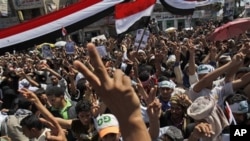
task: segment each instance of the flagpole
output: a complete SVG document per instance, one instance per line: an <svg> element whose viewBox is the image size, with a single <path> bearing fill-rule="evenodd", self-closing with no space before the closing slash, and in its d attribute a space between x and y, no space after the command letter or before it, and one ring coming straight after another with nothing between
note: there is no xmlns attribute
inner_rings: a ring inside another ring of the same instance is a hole
<svg viewBox="0 0 250 141"><path fill-rule="evenodd" d="M136 50L137 53L140 48L143 38L147 28L145 26L143 32L143 33L141 38L139 42L139 44Z"/></svg>

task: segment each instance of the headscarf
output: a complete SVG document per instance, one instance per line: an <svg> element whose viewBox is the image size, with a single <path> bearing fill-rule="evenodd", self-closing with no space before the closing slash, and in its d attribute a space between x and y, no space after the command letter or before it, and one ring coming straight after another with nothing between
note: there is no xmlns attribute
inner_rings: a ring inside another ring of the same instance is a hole
<svg viewBox="0 0 250 141"><path fill-rule="evenodd" d="M195 100L187 110L187 114L194 119L199 121L200 120L204 120L208 123L211 124L213 132L216 133L209 137L202 138L203 141L220 141L221 139L220 135L222 131L225 127L229 125L228 121L222 109L217 105L216 100L209 96L200 96Z"/></svg>
<svg viewBox="0 0 250 141"><path fill-rule="evenodd" d="M176 94L172 95L170 99L170 103L172 103L180 105L184 108L185 112L189 106L190 106L192 102L191 101L186 94Z"/></svg>

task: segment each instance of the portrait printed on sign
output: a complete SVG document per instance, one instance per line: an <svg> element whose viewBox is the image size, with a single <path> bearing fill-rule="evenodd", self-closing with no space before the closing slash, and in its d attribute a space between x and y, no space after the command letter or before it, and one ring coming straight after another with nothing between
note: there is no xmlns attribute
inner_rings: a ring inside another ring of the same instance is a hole
<svg viewBox="0 0 250 141"><path fill-rule="evenodd" d="M148 40L148 39L150 35L150 34L149 30L142 29L138 29L137 32L134 45L135 49L140 48L140 49L144 49L146 47Z"/></svg>
<svg viewBox="0 0 250 141"><path fill-rule="evenodd" d="M65 48L66 54L71 55L69 54L74 54L75 50L75 42L71 41L70 41L66 43Z"/></svg>
<svg viewBox="0 0 250 141"><path fill-rule="evenodd" d="M52 54L51 47L48 45L43 45L42 48L42 54L43 58L52 58L53 56L53 52Z"/></svg>
<svg viewBox="0 0 250 141"><path fill-rule="evenodd" d="M104 46L97 46L96 48L98 52L101 57L104 57L108 55L107 52L106 47Z"/></svg>

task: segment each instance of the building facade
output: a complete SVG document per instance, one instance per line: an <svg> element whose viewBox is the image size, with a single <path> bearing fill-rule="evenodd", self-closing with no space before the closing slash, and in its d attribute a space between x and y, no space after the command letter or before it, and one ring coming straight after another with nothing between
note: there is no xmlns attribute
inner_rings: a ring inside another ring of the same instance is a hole
<svg viewBox="0 0 250 141"><path fill-rule="evenodd" d="M30 20L39 16L44 15L57 10L61 8L63 8L72 4L78 1L79 0L0 0L0 29L3 28L4 28Z"/></svg>

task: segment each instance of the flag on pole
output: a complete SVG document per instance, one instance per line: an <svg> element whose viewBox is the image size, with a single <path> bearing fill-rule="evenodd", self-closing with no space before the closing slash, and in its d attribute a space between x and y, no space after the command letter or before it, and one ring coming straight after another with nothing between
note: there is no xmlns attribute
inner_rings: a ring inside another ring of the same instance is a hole
<svg viewBox="0 0 250 141"><path fill-rule="evenodd" d="M152 13L156 0L136 0L136 1L121 3L115 6L115 20L116 30L117 34L120 34L125 33L131 31L138 30L136 29L147 27L148 24L150 20L150 17Z"/></svg>
<svg viewBox="0 0 250 141"><path fill-rule="evenodd" d="M206 6L212 4L216 2L215 0L204 0L200 1L196 0L160 0L161 4L165 7L165 9L169 11L170 13L178 15L192 15L195 9L197 8Z"/></svg>
<svg viewBox="0 0 250 141"><path fill-rule="evenodd" d="M226 117L228 118L229 124L233 123L234 125L238 125L237 124L234 117L231 109L227 101L225 102L226 104L225 109Z"/></svg>
<svg viewBox="0 0 250 141"><path fill-rule="evenodd" d="M0 54L8 51L12 51L14 47L17 51L25 49L32 47L36 44L41 44L45 42L54 42L55 39L61 37L65 34L62 32L62 28L65 27L68 33L74 32L80 29L78 27L85 27L113 13L117 4L124 2L124 0L82 0L69 6L36 18L32 19L27 22L24 22L7 28L1 29L0 34Z"/></svg>
<svg viewBox="0 0 250 141"><path fill-rule="evenodd" d="M62 26L62 35L65 36L67 35L67 31L64 26L63 28Z"/></svg>

